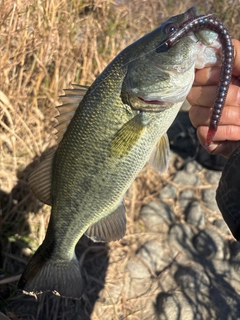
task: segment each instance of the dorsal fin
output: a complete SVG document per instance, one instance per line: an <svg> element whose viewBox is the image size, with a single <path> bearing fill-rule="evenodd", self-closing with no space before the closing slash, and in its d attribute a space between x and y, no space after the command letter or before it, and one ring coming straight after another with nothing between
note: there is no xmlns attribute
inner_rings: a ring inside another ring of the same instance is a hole
<svg viewBox="0 0 240 320"><path fill-rule="evenodd" d="M55 127L56 130L57 128L57 133L55 134L57 139L57 143L59 143L62 139L63 135L67 129L68 125L70 122L75 113L75 112L88 89L88 87L74 84L72 89L64 89L65 95L59 97L61 98L63 104L57 107L59 113L60 114L55 117L58 122L58 123Z"/></svg>
<svg viewBox="0 0 240 320"><path fill-rule="evenodd" d="M63 104L57 107L59 114L55 117L58 123L54 128L58 131L55 133L57 144L61 141L64 134L81 101L86 93L89 87L78 85L73 85L74 89L68 89L64 90L65 95L60 97L63 103ZM58 146L56 146L52 152L42 161L32 173L29 178L29 185L35 196L41 201L49 205L52 205L51 196L52 167L55 152Z"/></svg>

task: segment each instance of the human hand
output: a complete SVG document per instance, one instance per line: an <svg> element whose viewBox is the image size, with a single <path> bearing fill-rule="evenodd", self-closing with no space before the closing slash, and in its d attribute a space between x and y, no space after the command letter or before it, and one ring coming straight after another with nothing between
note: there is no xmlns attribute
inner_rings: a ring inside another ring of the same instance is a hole
<svg viewBox="0 0 240 320"><path fill-rule="evenodd" d="M240 146L240 41L236 40L233 40L234 50L234 63L231 82L225 104L216 134L215 135L212 142L207 150L210 154L221 155L228 158L237 147ZM208 67L196 71L194 83L192 88L187 98L192 107L189 112L189 116L192 123L197 129L197 133L199 140L203 147L205 147L211 111L213 105L220 76L220 67Z"/></svg>

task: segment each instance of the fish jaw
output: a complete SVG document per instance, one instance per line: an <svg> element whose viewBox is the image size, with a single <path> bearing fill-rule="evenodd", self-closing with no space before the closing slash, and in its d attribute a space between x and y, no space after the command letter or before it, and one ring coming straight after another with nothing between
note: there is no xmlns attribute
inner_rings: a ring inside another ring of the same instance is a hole
<svg viewBox="0 0 240 320"><path fill-rule="evenodd" d="M193 84L195 73L195 69L201 69L207 66L219 65L221 56L218 41L208 46L199 42L195 35L192 34L187 36L180 42L170 49L168 53L171 56L170 63L166 61L168 57L164 54L158 58L153 52L147 54L145 58L141 58L138 66L135 61L130 63L128 67L128 71L124 80L122 91L125 92L123 96L127 94L129 96L124 100L128 103L130 103L132 108L142 110L144 111L144 102L148 110L154 110L154 104L156 111L161 110L158 106L162 106L168 108L170 104L185 100ZM182 57L175 57L175 52L178 54L186 49ZM150 104L153 108L148 108ZM144 72L148 69L148 73Z"/></svg>
<svg viewBox="0 0 240 320"><path fill-rule="evenodd" d="M160 73L164 73L166 76L166 81L164 81L158 87L158 83L149 83L149 85L141 86L133 86L127 79L126 86L126 91L128 94L128 101L133 109L136 109L144 111L152 110L157 112L166 109L170 108L175 103L184 101L192 86L194 80L195 62L197 60L194 60L190 68L188 65L188 70L185 70L181 73L177 67L171 66L171 69L166 71L160 71ZM155 70L160 70L159 67L154 66Z"/></svg>

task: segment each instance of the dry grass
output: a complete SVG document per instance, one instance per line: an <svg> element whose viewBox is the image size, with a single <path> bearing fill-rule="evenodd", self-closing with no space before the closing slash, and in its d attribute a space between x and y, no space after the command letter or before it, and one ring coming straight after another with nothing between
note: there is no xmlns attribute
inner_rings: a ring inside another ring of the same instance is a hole
<svg viewBox="0 0 240 320"><path fill-rule="evenodd" d="M40 155L53 144L52 133L55 111L54 106L58 104L58 96L62 94L62 89L69 87L71 83L90 84L118 52L139 37L154 28L167 17L184 11L192 5L197 3L202 12L217 12L229 27L234 37L240 37L239 19L240 6L238 0L184 1L144 0L140 4L138 0L127 1L87 0L60 1L56 0L43 1L37 0L3 0L0 4L0 176L0 255L0 276L16 276L21 272L27 256L32 253L43 240L49 216L49 207L43 206L31 196L27 184L28 175L39 161ZM155 197L165 180L156 176L148 170L139 176L130 191L127 201L129 216L128 235L135 231L134 224L141 206ZM0 288L0 308L4 310L9 301L15 298L16 291L15 284L8 283Z"/></svg>

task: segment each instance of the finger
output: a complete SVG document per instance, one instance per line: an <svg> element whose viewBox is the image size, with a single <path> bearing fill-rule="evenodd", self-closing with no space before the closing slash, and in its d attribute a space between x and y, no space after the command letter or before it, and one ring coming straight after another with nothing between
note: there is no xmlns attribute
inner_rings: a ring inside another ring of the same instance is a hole
<svg viewBox="0 0 240 320"><path fill-rule="evenodd" d="M221 125L223 126L219 126L213 140L214 142L218 141L238 141L240 136L240 126L236 125L230 125L232 126L226 125ZM201 139L206 139L208 130L208 126L199 126L197 129L201 137Z"/></svg>
<svg viewBox="0 0 240 320"><path fill-rule="evenodd" d="M195 75L193 86L202 86L209 85L218 84L221 70L220 67L207 67L202 69L196 70Z"/></svg>
<svg viewBox="0 0 240 320"><path fill-rule="evenodd" d="M187 99L191 106L192 105L198 105L204 107L210 107L213 105L217 90L217 86L216 85L214 86L200 86L192 87L187 97Z"/></svg>
<svg viewBox="0 0 240 320"><path fill-rule="evenodd" d="M240 76L240 42L238 40L234 39L233 39L234 53L234 58L233 75L234 75L238 77Z"/></svg>
<svg viewBox="0 0 240 320"><path fill-rule="evenodd" d="M212 107L214 103L215 98L217 89L217 86L195 86L197 87L192 87L192 88L187 97L188 102L192 105L197 105L205 107ZM228 93L225 104L227 105L236 106L240 106L240 89L238 85L232 84L229 88Z"/></svg>
<svg viewBox="0 0 240 320"><path fill-rule="evenodd" d="M229 127L219 127L213 141L207 149L207 150L210 154L221 155L227 158L236 150L236 148L240 146L240 139L235 137L239 137L240 129L239 127L236 127L229 130ZM197 131L198 139L203 147L206 148L206 138L208 130L208 128L202 126L197 129ZM231 142L225 139L226 136L222 139L225 134L234 138Z"/></svg>
<svg viewBox="0 0 240 320"><path fill-rule="evenodd" d="M214 144L208 152L215 155L221 155L226 158L229 158L234 151L240 146L240 141L235 141L229 142L231 141L224 141L226 142L221 142L217 144L215 148L214 149Z"/></svg>
<svg viewBox="0 0 240 320"><path fill-rule="evenodd" d="M194 127L205 126L209 126L211 113L211 109L209 108L198 106L194 106L190 108L189 112L189 116L192 123ZM226 106L223 109L221 118L219 124L219 126L226 125L233 125L240 126L240 107ZM239 135L239 139L240 141L240 137Z"/></svg>

